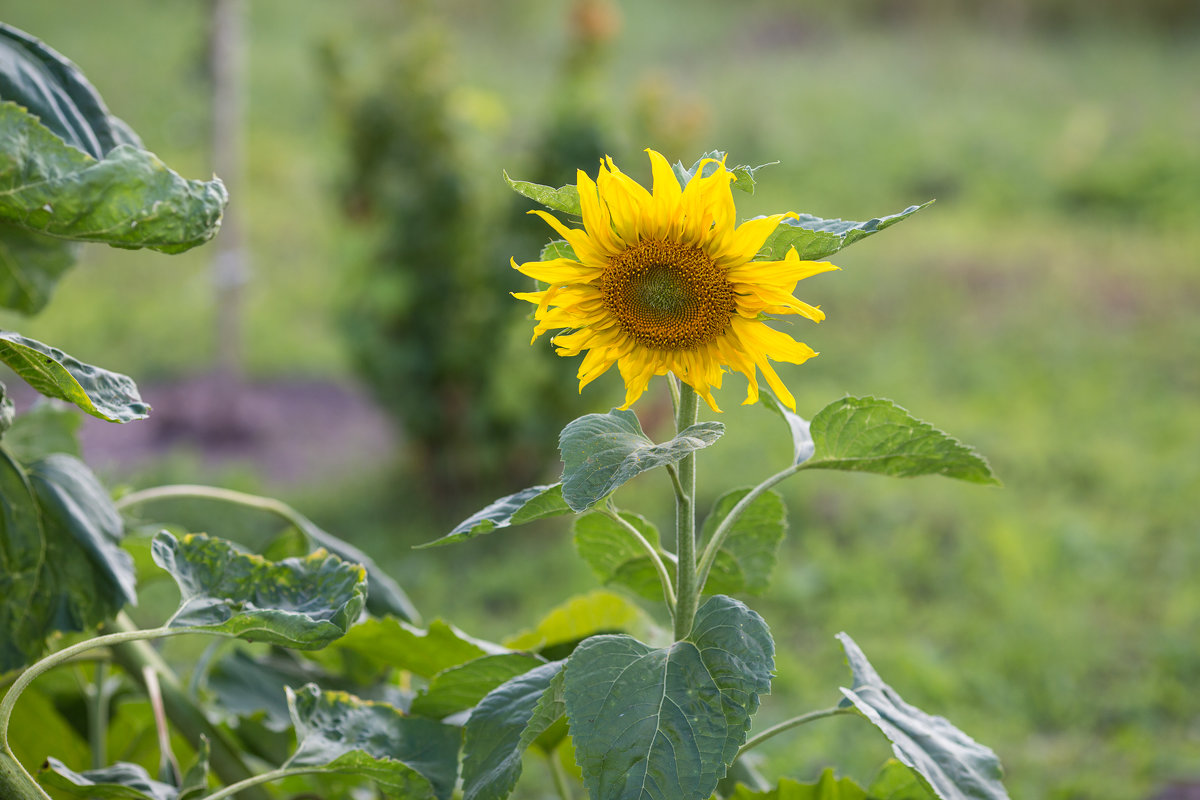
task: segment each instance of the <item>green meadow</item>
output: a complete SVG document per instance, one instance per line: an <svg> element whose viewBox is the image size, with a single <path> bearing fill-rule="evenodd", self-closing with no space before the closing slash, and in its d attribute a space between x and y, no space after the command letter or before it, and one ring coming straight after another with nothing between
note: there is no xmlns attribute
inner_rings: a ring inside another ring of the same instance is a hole
<svg viewBox="0 0 1200 800"><path fill-rule="evenodd" d="M769 592L754 604L775 632L779 675L754 727L835 703L850 678L834 634L848 631L906 700L953 723L999 753L1013 798L1148 798L1173 783L1200 778L1200 322L1200 31L1085 17L1050 29L937 14L879 20L781 3L673 3L619 3L619 27L597 64L598 103L611 121L612 155L627 173L648 181L647 146L689 164L705 150L728 150L732 163L764 164L754 196L737 197L744 216L789 210L862 221L937 199L913 218L834 257L841 270L801 282L796 296L825 310L827 321L788 329L822 354L802 367L779 367L805 417L844 394L884 396L983 452L1005 485L991 489L932 478L896 482L866 475L803 473L783 485L791 526ZM233 202L245 214L253 276L246 289L244 356L249 376L354 379L339 318L347 313L346 266L368 245L341 211L346 139L326 61L336 51L355 81L364 81L413 14L378 1L320 5L260 0L249 3L246 178ZM412 551L476 508L431 509L385 465L308 486L277 487L240 467L197 476L197 464L173 457L110 481L210 480L272 491L386 564L428 618L445 616L473 635L497 640L535 624L546 609L598 584L574 553L567 524L553 520L447 549ZM72 57L151 149L188 177L207 177L203 5L126 0L104 4L0 3L0 17ZM146 382L205 372L213 365L213 305L206 248L175 257L90 247L47 310L32 320L5 313L0 324ZM532 0L495 6L455 0L438 7L455 87L452 103L476 178L503 193L502 168L520 178L568 47L566 4ZM791 444L777 418L760 407L740 407L745 383L734 376L718 394L729 434L698 459L702 509L732 485L755 483L785 465ZM890 750L861 720L842 718L807 726L760 747L765 774L810 779L834 761L865 782ZM667 478L650 474L618 493L618 502L670 527ZM584 391L594 411L620 404L620 385L606 378ZM668 426L670 403L661 386L637 407ZM575 361L562 360L561 380L574 381Z"/></svg>

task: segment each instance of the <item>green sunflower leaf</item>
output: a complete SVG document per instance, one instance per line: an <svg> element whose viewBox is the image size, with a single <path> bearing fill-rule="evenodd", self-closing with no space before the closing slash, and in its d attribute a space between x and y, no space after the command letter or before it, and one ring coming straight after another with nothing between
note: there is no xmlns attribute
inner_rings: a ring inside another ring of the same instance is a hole
<svg viewBox="0 0 1200 800"><path fill-rule="evenodd" d="M510 795L522 771L522 755L527 748L565 713L562 672L564 661L555 661L540 666L513 678L492 690L473 710L464 730L463 763L463 800L503 800Z"/></svg>
<svg viewBox="0 0 1200 800"><path fill-rule="evenodd" d="M724 432L724 425L717 422L704 422L688 427L666 443L656 444L646 437L635 414L628 410L614 409L606 414L588 414L569 423L560 434L559 447L565 467L562 482L562 497L571 510L578 512L586 510L635 476L647 470L677 462L692 452L712 445Z"/></svg>
<svg viewBox="0 0 1200 800"><path fill-rule="evenodd" d="M841 632L838 636L844 648L854 679L852 689L842 688L844 706L853 706L888 737L898 759L921 776L941 800L1007 800L1008 795L1001 781L1003 768L992 750L976 742L943 718L930 715L905 702L894 689L884 683L859 648L847 634Z"/></svg>
<svg viewBox="0 0 1200 800"><path fill-rule="evenodd" d="M712 594L741 592L759 594L767 589L778 551L787 529L786 507L781 496L773 491L767 491L750 503L737 519L717 554L703 591ZM708 541L736 504L751 490L738 489L726 493L715 502L712 510L704 522L702 536L704 541Z"/></svg>
<svg viewBox="0 0 1200 800"><path fill-rule="evenodd" d="M533 200L550 209L577 217L582 216L579 194L577 186L569 184L556 188L530 182L513 180L505 171L502 176L509 187L519 194Z"/></svg>
<svg viewBox="0 0 1200 800"><path fill-rule="evenodd" d="M737 755L761 696L770 690L774 646L764 621L754 612L733 598L718 596L709 599L698 611L693 629L686 639L659 650L627 636L596 636L585 641L570 655L564 674L564 700L574 746L589 796L597 800L649 800L666 796L680 800L707 800Z"/></svg>
<svg viewBox="0 0 1200 800"><path fill-rule="evenodd" d="M105 800L178 800L180 791L174 786L151 778L145 768L137 764L120 762L104 768L79 772L73 771L55 757L48 757L37 777L42 784L81 798L101 798Z"/></svg>
<svg viewBox="0 0 1200 800"><path fill-rule="evenodd" d="M300 649L317 649L344 635L363 609L366 591L366 570L319 549L305 558L292 558L272 563L259 556L240 553L227 541L193 533L178 539L166 531L156 534L151 548L155 563L170 573L180 588L182 603L167 625L176 628L191 628Z"/></svg>
<svg viewBox="0 0 1200 800"><path fill-rule="evenodd" d="M74 264L81 246L79 244L33 232L7 222L0 222L0 307L11 309L26 315L32 315L41 311L49 301L57 283Z"/></svg>
<svg viewBox="0 0 1200 800"><path fill-rule="evenodd" d="M426 630L392 617L367 619L355 625L341 638L319 653L305 655L339 672L353 670L361 674L377 672L389 667L406 671L427 679L449 668L484 656L509 652L505 647L471 637L455 627L440 620L434 620Z"/></svg>
<svg viewBox="0 0 1200 800"><path fill-rule="evenodd" d="M869 800L934 800L937 796L922 776L896 759L889 759L880 769L868 787Z"/></svg>
<svg viewBox="0 0 1200 800"><path fill-rule="evenodd" d="M15 417L15 407L10 397L8 396L6 388L2 382L0 382L0 437L6 435L11 428Z"/></svg>
<svg viewBox="0 0 1200 800"><path fill-rule="evenodd" d="M119 547L124 526L108 495L85 464L69 455L55 454L23 466L6 450L0 447L0 629L6 632L0 643L0 673L29 663L44 652L46 637L55 631L85 631L108 619L137 596L132 558Z"/></svg>
<svg viewBox="0 0 1200 800"><path fill-rule="evenodd" d="M544 659L528 653L509 652L500 654L482 656L469 662L451 667L432 677L426 690L414 697L410 709L412 714L439 719L473 707L491 691L506 681L545 663Z"/></svg>
<svg viewBox="0 0 1200 800"><path fill-rule="evenodd" d="M815 416L810 427L814 453L799 469L830 469L867 472L898 477L911 477L930 474L938 474L974 483L1000 485L986 460L973 449L927 423L917 419L889 400L870 397L845 397L828 405Z"/></svg>
<svg viewBox="0 0 1200 800"><path fill-rule="evenodd" d="M861 222L823 219L809 214L802 214L797 218L784 219L767 239L757 255L758 260L782 260L793 246L801 260L821 260L858 241L874 234L911 216L935 202L931 200L923 204L911 206L898 213Z"/></svg>
<svg viewBox="0 0 1200 800"><path fill-rule="evenodd" d="M59 350L11 331L0 331L0 359L42 395L71 403L93 416L112 422L126 422L147 417L151 408L142 401L135 384L129 377L83 363Z"/></svg>
<svg viewBox="0 0 1200 800"><path fill-rule="evenodd" d="M575 596L552 610L533 629L522 632L506 640L505 645L513 649L534 651L546 657L554 657L549 653L572 647L579 641L600 633L640 633L651 628L648 619L639 606L619 594L606 590L597 590L584 594ZM661 599L661 590L655 599Z"/></svg>
<svg viewBox="0 0 1200 800"><path fill-rule="evenodd" d="M663 596L663 589L657 572L648 555L623 526L604 513L590 512L577 517L574 527L574 541L578 552L600 581L606 584L619 584L650 600L660 600ZM651 545L658 549L660 540L657 528L645 518L630 512L620 512L620 516L642 534Z"/></svg>
<svg viewBox="0 0 1200 800"><path fill-rule="evenodd" d="M763 791L756 791L744 785L738 785L727 800L876 800L875 795L870 795L848 777L837 778L832 768L828 768L823 771L818 780L812 783L804 783L785 777L780 779L776 787Z"/></svg>
<svg viewBox="0 0 1200 800"><path fill-rule="evenodd" d="M364 776L377 783L386 794L413 800L449 800L457 778L460 730L433 720L407 716L391 705L363 700L347 693L335 691L322 692L316 685L309 684L296 691L288 689L288 703L297 737L297 749L284 766L314 768L325 772Z"/></svg>
<svg viewBox="0 0 1200 800"><path fill-rule="evenodd" d="M539 261L548 261L560 258L566 258L575 261L579 260L573 249L565 240L554 240L542 248L539 257Z"/></svg>
<svg viewBox="0 0 1200 800"><path fill-rule="evenodd" d="M499 499L457 525L450 533L434 541L419 545L414 549L421 549L460 542L498 529L530 522L548 517L572 513L572 508L564 501L561 483L531 487Z"/></svg>
<svg viewBox="0 0 1200 800"><path fill-rule="evenodd" d="M676 162L672 167L681 187L685 187L701 168L704 161L709 160L720 162L728 157L725 151L714 150L704 154L694 163L690 169L683 166L682 162ZM752 167L748 165L726 166L727 170L735 176L733 186L749 194L754 194L756 183L754 175L758 170L780 163L771 162L757 167ZM710 163L703 167L703 175L711 175L716 168L716 164Z"/></svg>
<svg viewBox="0 0 1200 800"><path fill-rule="evenodd" d="M77 434L83 418L76 410L48 400L36 402L29 410L13 417L11 426L4 434L4 445L19 461L27 463L55 453L64 453L79 458L83 456Z"/></svg>

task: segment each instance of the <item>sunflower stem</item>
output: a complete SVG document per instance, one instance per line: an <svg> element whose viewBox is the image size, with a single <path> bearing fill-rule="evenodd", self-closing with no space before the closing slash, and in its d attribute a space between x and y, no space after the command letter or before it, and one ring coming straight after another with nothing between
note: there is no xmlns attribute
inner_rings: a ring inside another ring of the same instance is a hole
<svg viewBox="0 0 1200 800"><path fill-rule="evenodd" d="M681 491L677 491L676 502L676 551L677 555L676 600L674 619L675 640L682 641L690 634L699 599L699 588L696 569L695 510L695 453L691 452L678 462L677 469L678 481ZM700 399L691 385L680 383L680 397L676 419L676 433L696 424Z"/></svg>

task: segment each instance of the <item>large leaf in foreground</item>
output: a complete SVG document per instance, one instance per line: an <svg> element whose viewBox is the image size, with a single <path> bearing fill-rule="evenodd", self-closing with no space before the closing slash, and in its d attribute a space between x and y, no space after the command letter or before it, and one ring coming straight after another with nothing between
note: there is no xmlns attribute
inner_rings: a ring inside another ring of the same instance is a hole
<svg viewBox="0 0 1200 800"><path fill-rule="evenodd" d="M126 422L147 417L151 408L143 402L132 379L79 361L60 350L10 331L0 331L0 360L43 395L71 403L93 416L112 422Z"/></svg>
<svg viewBox="0 0 1200 800"><path fill-rule="evenodd" d="M288 701L298 741L297 749L284 767L307 767L313 770L364 776L376 782L388 796L448 800L456 781L460 733L458 728L427 719L406 716L390 705L365 701L344 692L323 691L310 683L297 691L288 690Z"/></svg>
<svg viewBox="0 0 1200 800"><path fill-rule="evenodd" d="M699 611L688 639L658 650L627 636L599 636L586 640L571 654L564 672L564 697L577 757L589 795L595 800L664 800L706 800L737 755L761 696L769 691L773 664L773 642L762 618L738 601L720 595L709 599Z"/></svg>
<svg viewBox="0 0 1200 800"><path fill-rule="evenodd" d="M420 549L460 542L502 528L523 524L548 517L572 513L572 509L564 502L561 483L531 487L498 499L460 523L449 534L417 547Z"/></svg>
<svg viewBox="0 0 1200 800"><path fill-rule="evenodd" d="M927 423L917 419L889 400L870 397L845 397L826 406L812 420L810 431L814 447L813 456L802 464L801 469L830 469L868 472L900 477L935 474L981 484L999 484L987 461L973 449Z"/></svg>
<svg viewBox="0 0 1200 800"><path fill-rule="evenodd" d="M942 800L1007 800L1008 795L1001 781L1003 771L994 751L977 743L942 717L932 716L905 702L894 689L883 682L860 649L847 634L841 632L838 636L843 645L854 679L852 689L842 688L843 705L852 705L885 734L892 743L895 755L901 762L920 774Z"/></svg>
<svg viewBox="0 0 1200 800"><path fill-rule="evenodd" d="M717 422L703 422L688 427L666 443L656 444L646 437L635 414L629 410L614 409L606 414L588 414L569 423L560 433L559 446L564 464L562 492L566 504L576 512L585 510L640 473L661 466L676 463L692 452L712 445L724 433L724 425Z"/></svg>
<svg viewBox="0 0 1200 800"><path fill-rule="evenodd" d="M802 260L821 260L862 239L872 235L905 219L931 204L932 200L923 204L911 206L898 213L861 222L832 219L823 219L810 214L801 214L797 217L782 220L755 257L761 260L782 260L793 246Z"/></svg>
<svg viewBox="0 0 1200 800"><path fill-rule="evenodd" d="M363 609L366 586L365 570L359 565L348 563L319 549L305 558L292 558L273 563L255 555L240 553L227 541L193 533L178 539L164 531L155 536L151 549L156 564L171 573L181 591L183 602L167 626L197 629L301 649L317 649L342 636Z"/></svg>
<svg viewBox="0 0 1200 800"><path fill-rule="evenodd" d="M31 463L27 470L0 446L0 631L0 673L27 664L44 652L46 636L57 631L84 631L106 620L135 598L133 559L118 546L124 529L108 495L84 463L62 453Z"/></svg>
<svg viewBox="0 0 1200 800"><path fill-rule="evenodd" d="M463 800L504 800L515 786L522 770L522 755L532 742L566 712L562 694L562 661L548 663L515 677L494 689L474 708L464 730L463 777Z"/></svg>

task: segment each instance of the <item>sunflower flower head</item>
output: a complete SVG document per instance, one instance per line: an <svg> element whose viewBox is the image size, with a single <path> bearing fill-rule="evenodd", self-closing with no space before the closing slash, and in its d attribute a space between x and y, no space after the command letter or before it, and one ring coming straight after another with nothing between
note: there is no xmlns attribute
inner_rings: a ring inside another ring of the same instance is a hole
<svg viewBox="0 0 1200 800"><path fill-rule="evenodd" d="M536 306L534 340L547 331L561 331L551 340L560 356L584 355L578 373L581 389L616 364L625 382L627 409L644 393L652 376L673 373L719 411L711 391L720 388L726 368L748 377L747 404L759 398L758 372L782 402L794 410L796 401L771 365L771 360L799 364L818 354L767 322L778 315L798 315L819 323L824 312L792 296L799 279L838 268L826 262L801 261L792 247L783 260L754 260L773 231L788 214L778 214L737 223L731 188L736 176L720 160L703 160L683 187L663 155L648 149L653 175L652 192L621 172L609 158L602 163L595 181L579 170L577 184L583 228L569 228L548 212L534 210L568 243L571 256L512 265L522 273L549 285L545 290L513 295Z"/></svg>

